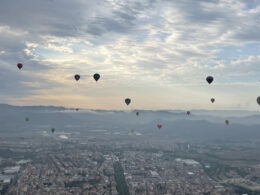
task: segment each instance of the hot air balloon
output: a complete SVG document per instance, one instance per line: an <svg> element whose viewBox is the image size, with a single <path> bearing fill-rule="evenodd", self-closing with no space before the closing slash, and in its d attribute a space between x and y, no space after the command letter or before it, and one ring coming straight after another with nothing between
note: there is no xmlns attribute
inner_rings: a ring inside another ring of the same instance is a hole
<svg viewBox="0 0 260 195"><path fill-rule="evenodd" d="M29 121L29 117L26 117L25 120L27 123Z"/></svg>
<svg viewBox="0 0 260 195"><path fill-rule="evenodd" d="M139 112L136 112L136 116L139 116Z"/></svg>
<svg viewBox="0 0 260 195"><path fill-rule="evenodd" d="M77 108L74 110L79 111L79 108Z"/></svg>
<svg viewBox="0 0 260 195"><path fill-rule="evenodd" d="M191 114L190 111L187 111L187 115L190 115Z"/></svg>
<svg viewBox="0 0 260 195"><path fill-rule="evenodd" d="M125 102L127 106L131 103L131 99L129 98L127 98L126 97Z"/></svg>
<svg viewBox="0 0 260 195"><path fill-rule="evenodd" d="M213 82L214 78L212 76L208 76L206 79L206 81L210 84Z"/></svg>
<svg viewBox="0 0 260 195"><path fill-rule="evenodd" d="M53 134L55 130L55 128L52 128L51 131Z"/></svg>
<svg viewBox="0 0 260 195"><path fill-rule="evenodd" d="M225 120L226 125L229 125L229 120Z"/></svg>
<svg viewBox="0 0 260 195"><path fill-rule="evenodd" d="M96 82L100 79L100 75L97 73L93 75L93 79L94 78Z"/></svg>
<svg viewBox="0 0 260 195"><path fill-rule="evenodd" d="M257 102L260 106L260 95L257 99Z"/></svg>
<svg viewBox="0 0 260 195"><path fill-rule="evenodd" d="M80 78L80 75L76 74L74 77L77 82Z"/></svg>
<svg viewBox="0 0 260 195"><path fill-rule="evenodd" d="M18 63L17 66L20 70L23 66L23 64L22 63Z"/></svg>
<svg viewBox="0 0 260 195"><path fill-rule="evenodd" d="M163 125L159 124L157 125L158 129L161 129L163 127L161 126Z"/></svg>
<svg viewBox="0 0 260 195"><path fill-rule="evenodd" d="M213 98L211 98L211 102L214 103L215 101L215 99Z"/></svg>

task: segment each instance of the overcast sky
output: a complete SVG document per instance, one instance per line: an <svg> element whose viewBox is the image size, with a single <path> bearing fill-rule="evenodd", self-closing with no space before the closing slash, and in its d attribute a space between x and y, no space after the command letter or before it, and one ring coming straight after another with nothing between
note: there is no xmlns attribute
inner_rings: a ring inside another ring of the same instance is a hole
<svg viewBox="0 0 260 195"><path fill-rule="evenodd" d="M236 109L259 110L256 99L260 94L260 0L126 0L0 0L0 102L18 105L51 105L99 109ZM215 79L211 85L207 84L205 79L207 75L213 75ZM100 73L101 79L96 83L92 77L95 72ZM126 97L133 99L131 104L128 108L124 103ZM74 79L75 74L81 74L81 79L78 83ZM25 66L20 71L16 66L19 61ZM213 97L217 100L213 105L209 100Z"/></svg>

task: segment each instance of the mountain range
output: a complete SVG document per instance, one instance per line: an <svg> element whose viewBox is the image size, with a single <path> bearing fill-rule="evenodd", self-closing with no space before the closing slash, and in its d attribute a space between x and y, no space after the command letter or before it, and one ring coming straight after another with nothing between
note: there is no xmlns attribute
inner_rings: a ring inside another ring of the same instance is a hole
<svg viewBox="0 0 260 195"><path fill-rule="evenodd" d="M80 109L76 112L75 108L70 108L50 106L13 106L5 104L0 104L0 132L14 132L33 131L48 131L53 127L65 132L82 131L90 131L94 129L105 129L112 132L128 132L132 129L142 134L143 136L154 135L158 137L172 138L202 139L200 140L224 139L234 139L243 140L260 138L260 112L246 111L235 111L191 110L191 115L187 115L185 110L132 110L128 111L116 110L96 110ZM163 128L160 130L157 129L157 124L162 124ZM224 120L229 120L230 124L226 125ZM30 118L28 122L24 121L26 117ZM136 112L140 112L139 116L136 115Z"/></svg>

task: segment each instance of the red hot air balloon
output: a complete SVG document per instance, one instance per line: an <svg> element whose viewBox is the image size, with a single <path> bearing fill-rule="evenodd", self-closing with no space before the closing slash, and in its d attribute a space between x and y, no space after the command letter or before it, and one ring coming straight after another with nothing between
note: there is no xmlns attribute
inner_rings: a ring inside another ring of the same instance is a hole
<svg viewBox="0 0 260 195"><path fill-rule="evenodd" d="M17 66L20 70L23 66L23 64L22 63L18 63Z"/></svg>
<svg viewBox="0 0 260 195"><path fill-rule="evenodd" d="M80 75L76 74L74 77L77 82L80 78Z"/></svg>
<svg viewBox="0 0 260 195"><path fill-rule="evenodd" d="M161 126L163 125L159 124L157 125L158 129L161 129L163 127Z"/></svg>

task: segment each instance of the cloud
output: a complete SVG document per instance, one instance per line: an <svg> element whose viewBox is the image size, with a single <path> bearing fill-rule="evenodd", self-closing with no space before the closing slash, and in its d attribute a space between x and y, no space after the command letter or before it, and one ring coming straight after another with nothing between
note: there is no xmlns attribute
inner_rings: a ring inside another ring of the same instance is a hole
<svg viewBox="0 0 260 195"><path fill-rule="evenodd" d="M208 74L214 75L219 83L231 85L242 81L246 85L258 80L259 71L259 55L255 52L245 52L243 47L249 44L260 45L259 27L260 5L259 1L231 0L186 0L180 1L158 0L146 0L142 1L124 0L89 1L79 0L72 1L66 0L53 0L47 1L33 0L15 1L2 0L0 4L0 71L8 73L1 76L1 82L5 82L0 88L1 92L6 95L25 97L32 101L34 99L26 96L36 97L41 94L43 101L47 101L48 92L54 96L56 91L63 89L63 95L73 92L72 88L74 84L73 75L79 72L82 76L82 83L86 81L88 89L93 92L96 86L90 85L93 73L99 72L105 81L102 85L102 90L113 86L111 93L117 94L116 89L123 91L134 86L143 85L152 92L154 86L158 91L161 86L169 86L168 92L175 85L190 85L200 87ZM23 73L14 69L18 62L24 63ZM223 55L228 50L240 50L241 52L231 52L233 55ZM92 96L87 93L80 94L84 97ZM160 105L161 100L158 96L157 104ZM179 94L187 94L180 89ZM54 98L56 104L60 98ZM144 95L148 92L139 92ZM200 94L205 92L199 90ZM253 95L253 88L250 88Z"/></svg>

